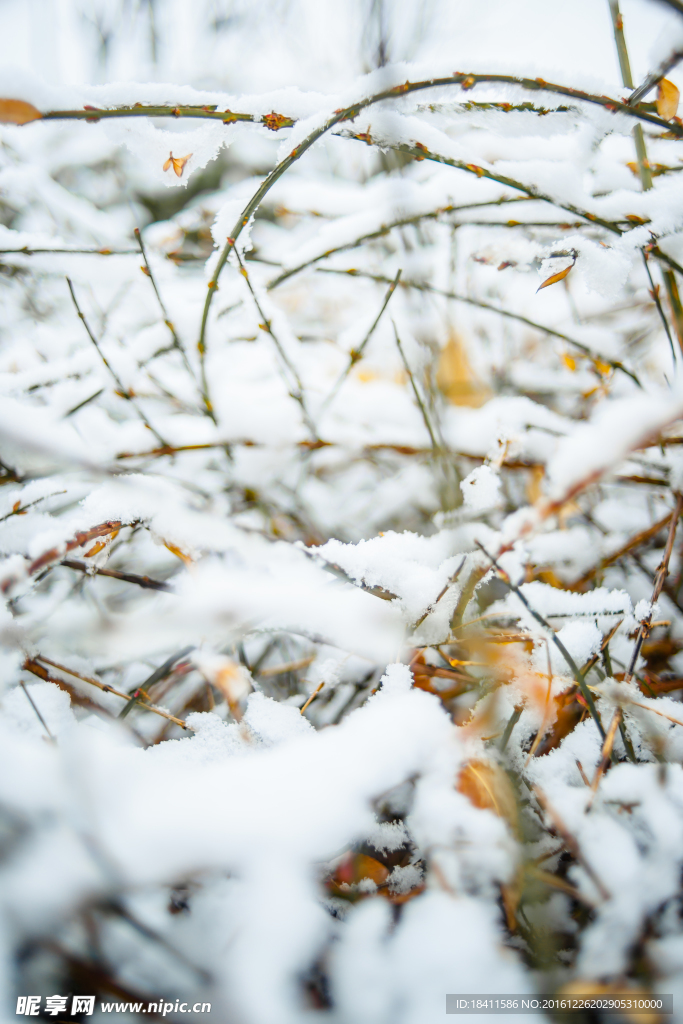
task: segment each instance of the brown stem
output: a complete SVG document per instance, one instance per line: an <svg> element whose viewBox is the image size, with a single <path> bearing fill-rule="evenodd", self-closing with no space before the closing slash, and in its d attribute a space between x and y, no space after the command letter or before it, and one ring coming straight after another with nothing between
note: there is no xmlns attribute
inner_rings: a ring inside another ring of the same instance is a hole
<svg viewBox="0 0 683 1024"><path fill-rule="evenodd" d="M603 900L608 900L611 895L588 862L585 859L578 843L544 793L538 786L534 786L533 791L541 807L550 819L555 830L562 839L568 851L582 867L597 889Z"/></svg>
<svg viewBox="0 0 683 1024"><path fill-rule="evenodd" d="M94 568L95 574L112 578L127 582L143 588L169 592L171 589L168 583L151 579L147 576L129 573L107 568ZM85 573L89 573L93 571L91 567L82 562L69 559L63 559L60 564L68 568Z"/></svg>

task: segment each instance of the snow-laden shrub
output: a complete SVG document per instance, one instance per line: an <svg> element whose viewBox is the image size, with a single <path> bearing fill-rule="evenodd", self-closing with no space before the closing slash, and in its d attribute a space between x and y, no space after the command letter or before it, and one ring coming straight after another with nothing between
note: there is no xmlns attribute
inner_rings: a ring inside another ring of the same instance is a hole
<svg viewBox="0 0 683 1024"><path fill-rule="evenodd" d="M318 5L122 4L63 5L53 43L64 62L98 34L104 84L87 84L89 73L0 74L0 590L0 922L4 1011L68 1016L74 995L127 1005L126 1014L273 1024L307 1021L420 1024L443 1019L446 993L682 992L681 873L683 866L683 563L677 527L683 508L682 122L677 116L676 62L683 51L681 14L645 3L661 36L649 60L631 81L618 7L575 8L582 41L604 34L606 82L574 65L552 73L541 41L501 63L505 4L452 13L450 4L418 5ZM533 24L546 5L524 0L515 17ZM0 15L16 35L20 8ZM476 59L457 39L478 35Z"/></svg>

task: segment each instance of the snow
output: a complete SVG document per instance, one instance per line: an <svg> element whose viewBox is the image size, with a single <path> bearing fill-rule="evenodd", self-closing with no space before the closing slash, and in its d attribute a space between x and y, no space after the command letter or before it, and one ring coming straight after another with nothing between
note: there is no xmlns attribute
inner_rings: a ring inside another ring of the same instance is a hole
<svg viewBox="0 0 683 1024"><path fill-rule="evenodd" d="M500 481L494 470L489 466L484 465L473 470L460 484L466 507L479 511L493 507L498 503L500 495Z"/></svg>

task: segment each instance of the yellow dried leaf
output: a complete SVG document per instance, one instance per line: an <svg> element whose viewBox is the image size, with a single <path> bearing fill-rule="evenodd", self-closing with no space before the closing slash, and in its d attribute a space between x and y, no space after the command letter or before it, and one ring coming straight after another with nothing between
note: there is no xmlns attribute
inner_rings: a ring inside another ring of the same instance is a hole
<svg viewBox="0 0 683 1024"><path fill-rule="evenodd" d="M545 473L545 468L541 465L536 465L530 470L527 482L526 493L527 491L527 499L530 504L534 504L543 496L542 483Z"/></svg>
<svg viewBox="0 0 683 1024"><path fill-rule="evenodd" d="M566 278L573 267L573 262L572 264L547 279L541 284L537 290L537 292Z"/></svg>
<svg viewBox="0 0 683 1024"><path fill-rule="evenodd" d="M491 810L498 816L506 819L514 833L518 830L518 810L516 796L508 775L499 765L492 761L473 760L464 766L459 775L456 788L478 808Z"/></svg>
<svg viewBox="0 0 683 1024"><path fill-rule="evenodd" d="M104 549L107 545L107 540L102 540L97 542L85 553L84 557L93 557Z"/></svg>
<svg viewBox="0 0 683 1024"><path fill-rule="evenodd" d="M358 381L363 383L367 383L375 380L380 379L380 375L377 371L366 368L356 372L355 376Z"/></svg>
<svg viewBox="0 0 683 1024"><path fill-rule="evenodd" d="M360 881L364 878L369 878L377 885L383 884L387 879L390 873L386 866L382 864L374 858L370 856L362 854L358 854L355 859L355 868L356 880Z"/></svg>
<svg viewBox="0 0 683 1024"><path fill-rule="evenodd" d="M596 371L602 376L606 376L611 373L612 369L611 365L605 362L598 358L593 359L593 365Z"/></svg>
<svg viewBox="0 0 683 1024"><path fill-rule="evenodd" d="M165 546L170 552L183 561L186 566L191 566L193 563L190 557L178 547L168 542L165 542Z"/></svg>
<svg viewBox="0 0 683 1024"><path fill-rule="evenodd" d="M11 99L0 99L0 123L22 125L44 117L39 110L30 103L21 100Z"/></svg>
<svg viewBox="0 0 683 1024"><path fill-rule="evenodd" d="M177 177L182 177L183 171L186 164L193 154L190 153L182 157L174 157L171 151L168 158L163 165L163 171L165 172L172 168Z"/></svg>
<svg viewBox="0 0 683 1024"><path fill-rule="evenodd" d="M461 406L480 407L491 397L490 391L477 377L471 366L465 346L457 336L453 335L442 351L437 369L436 382L439 389L450 403Z"/></svg>
<svg viewBox="0 0 683 1024"><path fill-rule="evenodd" d="M565 353L561 356L563 364L572 372L576 371L577 365L576 361L570 354Z"/></svg>
<svg viewBox="0 0 683 1024"><path fill-rule="evenodd" d="M251 690L251 681L245 669L237 663L226 660L226 663L215 672L211 681L216 688L220 690L232 708L236 704Z"/></svg>
<svg viewBox="0 0 683 1024"><path fill-rule="evenodd" d="M656 103L657 111L660 116L665 120L669 120L674 117L677 113L680 95L678 88L674 83L666 79L662 79L659 84Z"/></svg>
<svg viewBox="0 0 683 1024"><path fill-rule="evenodd" d="M505 884L501 884L500 888L503 906L505 913L507 926L510 932L515 932L518 926L516 913L521 900L522 892L523 872L518 868L514 878L511 883Z"/></svg>
<svg viewBox="0 0 683 1024"><path fill-rule="evenodd" d="M252 688L252 678L247 669L239 663L224 655L218 655L200 651L195 658L195 664L205 679L221 693L227 702L233 716L238 722L241 718L240 704Z"/></svg>

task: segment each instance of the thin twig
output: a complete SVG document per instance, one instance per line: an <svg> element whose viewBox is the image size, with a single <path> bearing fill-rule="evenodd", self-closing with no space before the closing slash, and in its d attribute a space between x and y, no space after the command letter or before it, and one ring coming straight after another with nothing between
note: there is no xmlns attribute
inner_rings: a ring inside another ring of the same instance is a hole
<svg viewBox="0 0 683 1024"><path fill-rule="evenodd" d="M581 671L562 642L547 621L531 606L519 587L513 583L494 557L487 550L478 540L474 542L486 556L496 569L503 583L516 595L536 621L546 630L551 639L562 655L577 683L584 699L603 739L605 738L605 733L590 690Z"/></svg>
<svg viewBox="0 0 683 1024"><path fill-rule="evenodd" d="M26 514L29 509L42 502L56 496L67 493L63 490L35 499L22 507L18 501L10 512L0 518L0 523L5 521L13 516Z"/></svg>
<svg viewBox="0 0 683 1024"><path fill-rule="evenodd" d="M39 248L21 247L23 248L5 249L0 249L0 255L25 255L48 254L58 254L63 255L67 254L112 256L115 255L135 255L138 250L132 249L127 249L113 250L105 248L91 248L87 249L83 248L79 249L75 248Z"/></svg>
<svg viewBox="0 0 683 1024"><path fill-rule="evenodd" d="M608 0L612 17L614 33L623 83L628 88L633 89L633 82L623 26L623 19L620 12L618 0ZM670 264L668 269L662 273L668 296L679 343L683 351L683 307L680 300L677 283ZM647 191L652 188L653 180L641 123L635 124L633 131L639 174L643 190ZM658 298L653 294L656 304L660 308Z"/></svg>
<svg viewBox="0 0 683 1024"><path fill-rule="evenodd" d="M683 59L683 51L677 49L664 61L660 64L656 71L650 72L638 88L634 90L628 98L628 104L634 106L642 100L647 94L650 91Z"/></svg>
<svg viewBox="0 0 683 1024"><path fill-rule="evenodd" d="M650 292L656 307L665 331L670 346L673 362L675 367L677 360L676 352L668 322L659 297L659 287L655 285L651 273L646 252L642 251L643 260L650 285Z"/></svg>
<svg viewBox="0 0 683 1024"><path fill-rule="evenodd" d="M553 828L562 839L568 851L582 867L595 886L604 901L609 900L611 895L593 869L584 857L577 840L568 829L564 822L549 801L545 793L538 786L534 786L532 790L543 810L551 820Z"/></svg>
<svg viewBox="0 0 683 1024"><path fill-rule="evenodd" d="M194 376L184 348L180 340L174 325L170 318L167 310L162 298L148 260L140 229L135 227L134 232L144 263L144 268L142 268L150 280L153 288L166 326L171 334L172 340L172 347L179 351L185 366L189 373Z"/></svg>
<svg viewBox="0 0 683 1024"><path fill-rule="evenodd" d="M20 681L20 685L28 701L44 729L50 741L54 743L55 739L45 721L41 713L30 694L22 679Z"/></svg>
<svg viewBox="0 0 683 1024"><path fill-rule="evenodd" d="M95 574L116 579L149 589L167 592L171 590L169 583L152 579L147 576L138 575L104 567L96 568L90 566L85 563L69 559L63 559L60 564L68 568L88 574Z"/></svg>
<svg viewBox="0 0 683 1024"><path fill-rule="evenodd" d="M328 396L323 403L320 410L320 416L328 408L351 371L354 365L361 360L365 349L379 323L400 280L402 270L399 269L394 279L390 282L381 307L375 319L357 349L352 350L349 356L349 362L333 386Z"/></svg>
<svg viewBox="0 0 683 1024"><path fill-rule="evenodd" d="M300 405L305 423L315 442L319 440L317 431L309 413L305 400L303 390L303 385L297 370L287 354L284 348L272 329L271 321L267 318L252 284L248 273L240 257L239 253L236 248L234 251L242 274L246 282L262 321L259 325L271 338L284 365L293 379L294 386L289 393Z"/></svg>
<svg viewBox="0 0 683 1024"><path fill-rule="evenodd" d="M46 679L44 671L40 671L41 666L37 663L41 662L91 685L99 689L103 692L109 693L128 701L128 694L122 692L111 686L92 677L86 676L74 670L68 668L41 655L37 655L32 659L28 659L24 664L24 668L41 678ZM151 704L143 704L142 706L153 713L170 721L184 729L188 728L182 720Z"/></svg>
<svg viewBox="0 0 683 1024"><path fill-rule="evenodd" d="M392 320L396 343L407 374L409 378L413 392L431 441L433 450L436 455L440 454L441 450L435 435L425 406L420 395L415 382L414 377L409 365L402 346L395 323Z"/></svg>
<svg viewBox="0 0 683 1024"><path fill-rule="evenodd" d="M301 715L303 715L305 711L314 700L318 694L323 688L326 682L322 681L315 690L309 697L301 708L300 711Z"/></svg>
<svg viewBox="0 0 683 1024"><path fill-rule="evenodd" d="M436 219L446 214L460 211L511 203L530 202L529 196L518 196L510 197L504 196L496 200L459 205L447 205L436 210L406 217L398 218L373 231L364 234L352 241L334 247L296 266L285 270L267 285L268 290L274 289L290 278L318 262L338 253L356 248L367 242L388 235L394 228L418 224L421 220ZM526 226L521 222L519 226Z"/></svg>
<svg viewBox="0 0 683 1024"><path fill-rule="evenodd" d="M144 707L149 706L138 697L140 693L146 694L150 688L168 676L179 661L195 649L192 644L183 648L172 655L148 677L141 683L134 686L126 696L130 698L120 713L119 718L125 718L137 703Z"/></svg>
<svg viewBox="0 0 683 1024"><path fill-rule="evenodd" d="M676 504L671 516L666 546L661 560L656 570L650 610L645 618L641 622L624 682L630 682L634 672L636 663L643 643L649 633L651 626L654 605L661 594L668 572L669 563L673 549L678 522L683 512L683 494L679 493L676 496Z"/></svg>
<svg viewBox="0 0 683 1024"><path fill-rule="evenodd" d="M105 356L78 303L71 280L67 277L66 279L73 303L78 316L81 320L90 339L104 364L117 386L117 393L129 402L145 425L153 434L162 446L166 443L159 433L151 424L141 409L124 386L117 374Z"/></svg>
<svg viewBox="0 0 683 1024"><path fill-rule="evenodd" d="M515 726L519 720L524 709L523 705L520 704L515 706L501 738L499 750L500 749L501 753L505 751L508 742Z"/></svg>
<svg viewBox="0 0 683 1024"><path fill-rule="evenodd" d="M457 580L468 556L464 555L457 568L449 578L436 598L425 610L422 614L413 624L411 628L413 631L417 629L427 617L434 611L436 607L451 587Z"/></svg>

